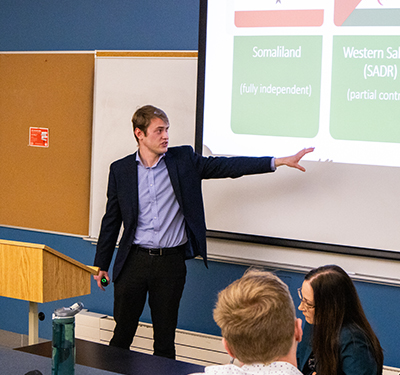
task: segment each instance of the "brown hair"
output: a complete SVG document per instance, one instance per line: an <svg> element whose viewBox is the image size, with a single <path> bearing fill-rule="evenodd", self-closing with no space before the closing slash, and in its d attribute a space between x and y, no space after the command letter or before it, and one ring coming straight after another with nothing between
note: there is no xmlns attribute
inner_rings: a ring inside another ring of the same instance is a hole
<svg viewBox="0 0 400 375"><path fill-rule="evenodd" d="M158 108L151 105L145 105L136 110L132 118L133 130L135 132L135 129L138 128L147 136L147 130L149 126L152 119L157 118L161 119L165 124L169 125L169 120L165 112ZM137 138L135 133L134 134L137 142L138 142L138 138Z"/></svg>
<svg viewBox="0 0 400 375"><path fill-rule="evenodd" d="M335 375L338 373L339 359L339 339L342 328L346 326L360 330L365 336L369 347L376 361L378 370L378 374L382 374L383 358L383 352L378 339L372 329L366 317L355 287L352 281L346 272L338 266L334 265L327 265L312 270L305 276L305 280L309 281L313 290L315 309L313 331L313 350L317 363L317 372L326 375Z"/></svg>
<svg viewBox="0 0 400 375"><path fill-rule="evenodd" d="M294 304L287 286L276 276L269 272L252 269L219 293L214 313L214 318L221 330L222 335L225 339L229 348L238 360L245 364L260 363L269 363L288 353L293 343L295 322L296 318Z"/></svg>

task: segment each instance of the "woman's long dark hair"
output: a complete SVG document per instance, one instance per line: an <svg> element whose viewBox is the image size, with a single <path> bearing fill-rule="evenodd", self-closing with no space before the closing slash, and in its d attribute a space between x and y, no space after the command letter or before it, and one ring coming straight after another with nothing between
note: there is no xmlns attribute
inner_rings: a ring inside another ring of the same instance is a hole
<svg viewBox="0 0 400 375"><path fill-rule="evenodd" d="M328 265L311 270L305 277L311 284L314 294L315 313L314 317L313 334L313 350L317 363L317 373L324 375L335 375L338 373L339 361L339 345L340 333L343 326L355 327L364 333L368 341L377 364L378 374L382 374L383 360L383 352L379 342L366 317L355 287L352 281L346 272L341 268L335 265Z"/></svg>

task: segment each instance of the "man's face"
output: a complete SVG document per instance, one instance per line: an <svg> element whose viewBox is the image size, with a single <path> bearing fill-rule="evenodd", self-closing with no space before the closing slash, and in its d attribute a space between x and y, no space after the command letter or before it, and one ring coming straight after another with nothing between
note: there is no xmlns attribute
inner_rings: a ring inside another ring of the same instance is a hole
<svg viewBox="0 0 400 375"><path fill-rule="evenodd" d="M139 141L139 146L141 151L147 152L156 155L160 155L166 152L168 147L169 137L168 130L169 132L169 125L162 120L158 118L152 119L148 128L147 129L147 134L145 135L140 129L136 128L135 133Z"/></svg>

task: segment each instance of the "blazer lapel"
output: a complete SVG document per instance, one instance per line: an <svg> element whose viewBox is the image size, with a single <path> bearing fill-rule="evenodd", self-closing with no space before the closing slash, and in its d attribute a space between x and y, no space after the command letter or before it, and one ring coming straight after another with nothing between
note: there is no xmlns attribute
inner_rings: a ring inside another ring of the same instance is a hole
<svg viewBox="0 0 400 375"><path fill-rule="evenodd" d="M135 152L125 165L126 170L124 174L126 179L123 185L127 199L130 201L130 205L132 209L132 217L135 218L135 222L137 221L139 205L138 207L138 175L136 157L137 152Z"/></svg>
<svg viewBox="0 0 400 375"><path fill-rule="evenodd" d="M165 155L165 161L172 186L179 204L182 210L183 210L183 204L179 181L178 168L176 162L176 160L172 157L170 153L167 152Z"/></svg>

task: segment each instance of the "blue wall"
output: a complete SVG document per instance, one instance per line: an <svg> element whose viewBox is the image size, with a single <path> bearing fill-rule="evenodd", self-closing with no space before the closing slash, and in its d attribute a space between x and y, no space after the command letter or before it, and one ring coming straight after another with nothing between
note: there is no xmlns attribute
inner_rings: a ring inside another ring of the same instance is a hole
<svg viewBox="0 0 400 375"><path fill-rule="evenodd" d="M198 20L199 4L198 0L79 0L0 0L0 51L28 51L87 50L197 50Z"/></svg>
<svg viewBox="0 0 400 375"><path fill-rule="evenodd" d="M199 0L59 0L0 0L0 51L59 51L130 50L197 50ZM180 309L178 328L219 335L219 330L212 319L212 310L218 291L243 274L247 267L214 262L210 262L208 271L201 260L187 261L188 277ZM380 340L385 352L385 365L400 367L399 347L400 319L400 289L395 287L359 282L355 283L368 317ZM0 227L0 238L5 239L45 244L85 264L92 264L96 248L89 242L77 237ZM0 329L26 334L28 330L28 302L0 297L0 307L2 314L0 321ZM112 315L113 290L111 285L102 293L92 281L92 291L90 295L79 298L89 310ZM40 310L45 313L46 319L39 323L40 337L51 339L51 314L55 308L72 304L77 299L71 299L40 305ZM289 286L297 305L298 301L296 290L301 285L304 275L293 272L276 272ZM142 321L150 322L149 312L147 308L142 315Z"/></svg>
<svg viewBox="0 0 400 375"><path fill-rule="evenodd" d="M214 322L212 316L212 311L219 291L241 276L247 268L246 266L221 263L211 261L207 270L204 265L202 260L195 259L187 261L188 273L187 281L180 307L178 327L182 329L216 335L220 335L220 331ZM400 367L400 359L398 355L399 341L400 314L398 312L400 308L400 291L397 287L359 282L355 282L358 291L366 313L369 320L380 340L385 352L385 365ZM0 227L0 238L11 240L44 244L73 258L84 264L91 265L95 254L95 246L79 237L61 235L4 227ZM103 293L92 280L92 293L86 296L48 303L39 305L39 311L44 312L46 317L44 321L39 322L39 336L46 339L51 339L51 314L57 308L70 305L79 300L91 311L105 314L113 315L113 285L108 286ZM0 310L2 314L0 321L0 329L24 334L28 333L28 302L0 297ZM289 287L296 305L298 305L297 288L301 286L304 274L279 270L275 272ZM147 305L141 320L145 322L151 322L149 310ZM298 317L302 317L302 313L298 312Z"/></svg>

